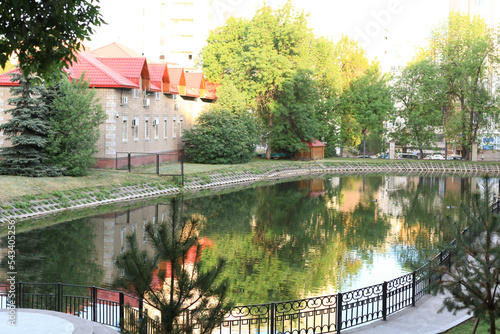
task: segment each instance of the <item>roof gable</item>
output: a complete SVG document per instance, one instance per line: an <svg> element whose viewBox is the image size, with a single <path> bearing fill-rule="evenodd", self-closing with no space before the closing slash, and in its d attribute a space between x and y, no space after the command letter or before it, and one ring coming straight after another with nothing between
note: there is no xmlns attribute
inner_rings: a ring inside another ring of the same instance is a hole
<svg viewBox="0 0 500 334"><path fill-rule="evenodd" d="M185 73L186 87L186 94L187 96L198 97L205 97L205 93L206 89L205 85L205 81L203 73Z"/></svg>
<svg viewBox="0 0 500 334"><path fill-rule="evenodd" d="M170 80L168 70L168 64L156 64L148 63L151 81L151 84L161 89L160 91L167 94L170 90Z"/></svg>
<svg viewBox="0 0 500 334"><path fill-rule="evenodd" d="M87 52L77 54L77 61L75 62L65 71L69 76L73 80L79 79L82 73L85 73L85 78L89 83L89 87L94 87L125 88L139 88L139 85L133 82L114 69L101 62L95 55Z"/></svg>
<svg viewBox="0 0 500 334"><path fill-rule="evenodd" d="M112 68L116 71L121 74L128 79L138 85L141 85L141 89L145 90L150 88L150 76L146 60L146 58L142 57L140 58L98 58L102 63Z"/></svg>
<svg viewBox="0 0 500 334"><path fill-rule="evenodd" d="M140 57L144 56L123 45L115 42L96 49L90 52L100 57L109 58L121 58Z"/></svg>
<svg viewBox="0 0 500 334"><path fill-rule="evenodd" d="M19 74L20 72L18 68L14 68L16 69L11 70L0 75L0 86L19 86L19 82L13 82L11 81L12 77L12 75L16 73Z"/></svg>
<svg viewBox="0 0 500 334"><path fill-rule="evenodd" d="M186 93L186 83L185 76L183 68L170 68L166 67L168 68L168 72L170 79L170 93L172 94L176 94L185 95Z"/></svg>

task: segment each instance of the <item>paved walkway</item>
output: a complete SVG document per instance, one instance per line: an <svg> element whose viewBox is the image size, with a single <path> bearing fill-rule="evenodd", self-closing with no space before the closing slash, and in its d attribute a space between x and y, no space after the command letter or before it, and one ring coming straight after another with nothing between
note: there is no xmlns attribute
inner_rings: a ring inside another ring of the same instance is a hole
<svg viewBox="0 0 500 334"><path fill-rule="evenodd" d="M382 333L387 334L434 334L441 333L455 326L472 317L464 311L459 312L455 315L445 310L441 313L437 313L443 304L444 295L440 295L434 296L430 295L426 295L417 302L415 307L408 307L401 311L387 317L386 321L382 320L378 320L363 326L342 331L342 333L353 334L378 334Z"/></svg>
<svg viewBox="0 0 500 334"><path fill-rule="evenodd" d="M15 326L9 324L9 311L4 309L0 311L0 333L5 334L118 334L118 331L104 325L64 313L52 311L29 309L16 309L15 318Z"/></svg>

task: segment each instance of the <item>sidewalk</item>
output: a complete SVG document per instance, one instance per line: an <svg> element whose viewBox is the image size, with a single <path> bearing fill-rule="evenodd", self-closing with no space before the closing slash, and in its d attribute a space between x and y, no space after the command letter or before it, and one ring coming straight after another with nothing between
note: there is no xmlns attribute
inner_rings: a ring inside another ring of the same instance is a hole
<svg viewBox="0 0 500 334"><path fill-rule="evenodd" d="M355 334L378 334L382 333L387 334L434 334L441 333L472 317L464 311L459 312L455 315L445 310L441 314L437 311L442 307L445 296L441 295L434 296L430 295L426 295L417 302L415 307L408 307L401 311L387 317L387 321L381 320L377 320L372 323L363 326L342 330L342 333Z"/></svg>

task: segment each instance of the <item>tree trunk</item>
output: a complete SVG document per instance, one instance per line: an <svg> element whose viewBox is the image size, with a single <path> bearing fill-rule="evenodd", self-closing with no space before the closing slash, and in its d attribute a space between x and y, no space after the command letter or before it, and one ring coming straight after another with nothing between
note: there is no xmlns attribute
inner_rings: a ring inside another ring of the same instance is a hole
<svg viewBox="0 0 500 334"><path fill-rule="evenodd" d="M475 334L476 331L480 320L481 319L477 318L476 319L472 332L472 334Z"/></svg>
<svg viewBox="0 0 500 334"><path fill-rule="evenodd" d="M489 333L492 334L496 334L496 328L495 323L496 325L495 318L495 311L493 310L489 310L488 313L489 313L490 331Z"/></svg>

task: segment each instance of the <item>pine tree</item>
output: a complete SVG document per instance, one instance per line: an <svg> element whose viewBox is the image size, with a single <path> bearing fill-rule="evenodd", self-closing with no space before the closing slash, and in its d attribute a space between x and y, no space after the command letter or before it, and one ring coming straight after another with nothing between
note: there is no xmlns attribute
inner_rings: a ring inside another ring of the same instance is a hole
<svg viewBox="0 0 500 334"><path fill-rule="evenodd" d="M50 127L47 107L41 97L43 86L33 85L34 76L24 77L18 74L13 76L12 81L19 83L19 86L12 87L10 91L13 97L8 100L9 104L16 107L6 110L5 113L10 113L13 117L8 121L0 126L0 131L3 131L7 140L10 140L11 146L4 148L1 154L2 160L0 166L0 170L2 174L16 175L37 177L42 176L54 176L60 173L59 169L49 168L46 164L46 157L43 151L47 144Z"/></svg>
<svg viewBox="0 0 500 334"><path fill-rule="evenodd" d="M175 197L172 201L169 219L155 224L147 223L146 232L152 244L153 254L151 255L145 250L139 250L136 233L127 236L127 250L117 258L117 266L122 270L123 276L116 282L127 291L143 299L148 303L161 311L161 334L179 333L191 334L196 323L196 332L202 334L210 333L220 323L233 305L227 298L228 285L226 280L221 281L217 279L223 268L224 260L220 259L217 265L212 268L202 268L199 260L201 256L202 248L201 242L197 235L200 222L200 218L194 217L187 217L182 214L182 206ZM160 287L155 287L153 283L154 273L157 269ZM193 263L188 263L188 253L195 259Z"/></svg>
<svg viewBox="0 0 500 334"><path fill-rule="evenodd" d="M476 319L476 327L480 320L488 321L490 328L490 334L496 333L495 322L496 317L500 316L500 228L500 218L497 213L492 212L490 202L493 197L490 188L488 177L484 181L484 191L483 198L478 194L474 194L469 205L461 205L462 210L468 218L468 226L466 232L459 233L455 241L453 250L454 254L452 267L441 266L432 271L441 278L433 288L433 292L448 292L451 296L445 298L443 307L450 311L467 310L472 313ZM462 227L456 222L457 232Z"/></svg>

